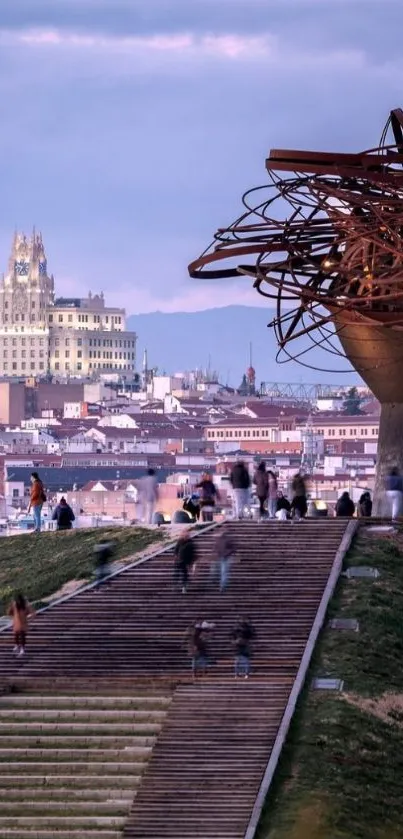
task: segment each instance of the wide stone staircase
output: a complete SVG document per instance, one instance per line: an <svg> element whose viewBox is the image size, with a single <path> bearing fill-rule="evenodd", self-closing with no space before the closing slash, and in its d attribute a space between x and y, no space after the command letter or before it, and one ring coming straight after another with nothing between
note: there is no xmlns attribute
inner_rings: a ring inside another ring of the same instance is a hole
<svg viewBox="0 0 403 839"><path fill-rule="evenodd" d="M172 579L173 551L166 550L136 567L126 569L99 590L88 590L35 617L30 628L26 659L13 659L10 632L0 634L0 686L19 693L3 697L0 703L0 725L4 723L0 746L0 837L76 839L90 835L106 839L123 834L134 839L251 839L249 825L253 806L271 754L276 753L278 733L324 593L348 524L345 520L323 521L314 520L300 523L246 522L230 524L237 551L230 585L225 595L209 580L215 530L197 534L198 566L186 596L175 590ZM189 659L183 642L186 629L198 618L216 623L211 641L214 663L205 679L192 685ZM250 615L257 633L250 681L234 682L230 633L240 615ZM16 789L13 800L3 794L8 785ZM21 712L15 728L9 715ZM70 698L74 689L82 694L75 701ZM153 742L162 723L161 735ZM106 727L96 727L103 720Z"/></svg>
<svg viewBox="0 0 403 839"><path fill-rule="evenodd" d="M223 595L210 582L209 575L215 532L209 531L196 537L199 562L187 596L174 589L172 580L173 554L166 551L136 567L124 571L100 589L86 591L43 613L33 620L29 635L26 658L15 660L11 654L11 643L7 632L0 635L0 676L20 684L59 685L61 689L72 679L113 681L115 685L135 679L166 679L175 681L189 677L189 663L183 643L184 633L194 620L201 618L217 623L214 638L215 676L231 675L232 657L229 635L240 614L250 614L258 632L254 670L259 677L295 674L339 545L346 528L346 521L336 519L329 522L308 520L300 524L269 522L259 524L248 521L232 524L233 534L238 549L229 590Z"/></svg>
<svg viewBox="0 0 403 839"><path fill-rule="evenodd" d="M283 715L286 686L282 682L270 683L256 681L248 683L243 681L227 683L212 682L196 686L181 687L176 691L174 700L144 778L134 802L124 833L129 839L236 839L244 836L263 774Z"/></svg>
<svg viewBox="0 0 403 839"><path fill-rule="evenodd" d="M170 701L169 694L154 694L134 696L10 695L0 699L0 838L13 837L17 839L88 839L119 839L146 765L162 726Z"/></svg>

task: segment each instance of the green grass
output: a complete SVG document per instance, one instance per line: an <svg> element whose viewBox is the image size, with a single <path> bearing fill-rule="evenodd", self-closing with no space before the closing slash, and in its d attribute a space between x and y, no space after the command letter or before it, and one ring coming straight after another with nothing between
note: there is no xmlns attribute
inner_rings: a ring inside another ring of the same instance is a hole
<svg viewBox="0 0 403 839"><path fill-rule="evenodd" d="M300 700L276 777L262 817L257 839L403 839L403 552L402 536L377 539L361 534L347 557L347 565L375 565L382 574L378 580L341 580L329 611L329 617L339 616L359 618L360 634L326 629L322 634L304 693ZM327 675L345 679L344 693L338 695L310 691L309 684L313 675Z"/></svg>
<svg viewBox="0 0 403 839"><path fill-rule="evenodd" d="M90 579L94 568L94 547L102 537L115 541L115 551L114 560L125 558L142 550L164 538L161 531L130 527L116 528L79 529L66 532L53 532L36 535L30 534L0 539L0 613L4 611L15 591L22 591L31 602L44 601L70 580Z"/></svg>

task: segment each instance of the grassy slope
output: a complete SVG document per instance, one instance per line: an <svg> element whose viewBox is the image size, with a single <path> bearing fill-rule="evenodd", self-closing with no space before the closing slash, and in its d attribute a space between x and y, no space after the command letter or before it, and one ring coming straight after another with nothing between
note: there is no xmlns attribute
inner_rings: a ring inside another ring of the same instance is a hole
<svg viewBox="0 0 403 839"><path fill-rule="evenodd" d="M90 578L94 567L93 547L102 538L112 539L116 546L114 559L118 560L140 551L163 538L161 531L129 527L120 528L79 529L68 532L55 533L31 534L0 539L0 608L1 612L15 590L21 590L33 602L44 599L61 588L69 580Z"/></svg>
<svg viewBox="0 0 403 839"><path fill-rule="evenodd" d="M342 579L331 605L330 615L359 618L360 634L327 630L323 634L310 675L329 675L345 679L345 692L340 695L306 690L300 701L273 789L265 808L257 839L403 839L403 537L377 539L361 534L347 557L347 564L371 564L382 572L378 581Z"/></svg>

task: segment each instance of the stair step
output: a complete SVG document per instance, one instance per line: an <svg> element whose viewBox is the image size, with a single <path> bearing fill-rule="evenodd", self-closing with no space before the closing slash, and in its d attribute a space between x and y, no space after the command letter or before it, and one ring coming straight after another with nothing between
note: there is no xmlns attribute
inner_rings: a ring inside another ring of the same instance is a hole
<svg viewBox="0 0 403 839"><path fill-rule="evenodd" d="M51 734L69 736L79 736L85 734L89 737L95 736L130 735L138 740L154 742L155 736L160 730L160 725L152 728L148 725L141 726L115 722L104 722L78 723L73 721L69 722L43 722L41 718L32 722L0 722L0 738L7 734L11 736L23 734L29 736Z"/></svg>
<svg viewBox="0 0 403 839"><path fill-rule="evenodd" d="M19 785L9 788L4 786L4 778L1 779L2 783L0 790L0 804L6 802L15 807L15 802L42 802L50 800L59 806L60 802L93 802L119 801L124 800L130 803L133 799L137 783L131 778L126 786L122 785L121 776L115 779L115 786L98 789L94 788L94 776L90 777L91 785L87 788L76 788L66 785L44 784L33 786L32 782L28 787L28 782L35 779L29 778L22 779L27 783L22 784L13 775L12 782Z"/></svg>
<svg viewBox="0 0 403 839"><path fill-rule="evenodd" d="M41 792L47 792L52 796L54 789L56 795L58 789L67 789L71 795L77 794L81 791L85 794L91 794L95 784L101 798L108 792L108 788L112 789L116 788L132 790L136 788L140 781L140 775L131 774L125 775L119 772L114 775L102 774L79 774L76 778L76 774L36 774L32 772L28 774L16 776L16 774L0 774L0 787L2 794L10 796L15 788L18 780L18 790L34 788ZM16 764L17 769L20 764ZM78 790L74 789L78 786Z"/></svg>
<svg viewBox="0 0 403 839"><path fill-rule="evenodd" d="M74 801L72 804L69 800L65 801L55 801L52 796L51 800L45 801L39 801L21 799L18 803L18 816L26 816L32 814L36 817L38 814L46 816L46 810L56 817L76 816L95 817L107 815L115 816L127 816L128 811L133 799L133 795L129 798L123 798L108 799L104 801ZM0 800L0 826L4 816L10 813L16 813L16 801L6 802Z"/></svg>
<svg viewBox="0 0 403 839"><path fill-rule="evenodd" d="M119 816L79 816L75 817L71 816L13 816L0 816L0 837L4 827L30 827L34 829L42 827L51 827L55 829L73 826L81 828L90 828L107 827L122 828L126 821L125 817Z"/></svg>
<svg viewBox="0 0 403 839"><path fill-rule="evenodd" d="M60 734L56 735L38 733L26 735L12 734L6 737L0 736L0 761L3 754L11 749L26 751L28 749L47 749L51 751L56 748L70 750L74 752L78 750L97 750L102 751L121 750L134 752L139 755L148 754L155 742L155 738L134 737L127 735L118 736L116 735L86 736Z"/></svg>
<svg viewBox="0 0 403 839"><path fill-rule="evenodd" d="M3 773L7 775L14 770L18 778L23 774L36 774L47 775L51 773L56 776L71 774L72 777L83 774L87 775L92 774L95 776L107 774L112 775L120 775L120 773L137 776L141 774L146 763L126 762L121 762L117 760L114 762L77 762L73 761L69 762L35 761L25 761L18 758L14 761L10 761L0 762L0 786Z"/></svg>
<svg viewBox="0 0 403 839"><path fill-rule="evenodd" d="M122 839L121 829L115 830L97 826L96 833L92 830L86 829L62 829L54 827L50 829L45 828L41 829L36 825L31 828L27 827L0 827L1 831L0 835L1 839L89 839L89 837L93 837L97 839Z"/></svg>

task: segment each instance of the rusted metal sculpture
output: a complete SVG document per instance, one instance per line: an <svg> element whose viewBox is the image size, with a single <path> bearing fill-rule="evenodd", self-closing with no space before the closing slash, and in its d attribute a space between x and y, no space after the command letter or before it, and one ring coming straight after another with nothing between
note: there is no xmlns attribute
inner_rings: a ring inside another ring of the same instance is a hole
<svg viewBox="0 0 403 839"><path fill-rule="evenodd" d="M307 335L316 344L338 355L341 351L333 342L336 335L348 359L382 404L375 494L379 497L385 471L392 465L403 467L403 110L392 110L378 148L355 154L337 154L272 150L266 162L270 183L246 193L243 198L245 211L235 223L215 234L213 245L188 267L191 277L206 279L221 279L246 275L252 277L257 291L276 303L276 316L270 325L275 329L280 351L292 359L292 341ZM391 127L394 142L388 146L386 140ZM293 173L281 179L277 172Z"/></svg>

